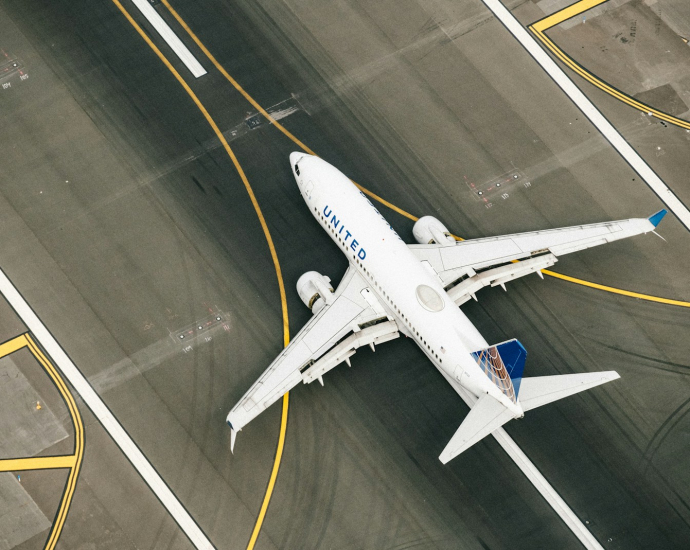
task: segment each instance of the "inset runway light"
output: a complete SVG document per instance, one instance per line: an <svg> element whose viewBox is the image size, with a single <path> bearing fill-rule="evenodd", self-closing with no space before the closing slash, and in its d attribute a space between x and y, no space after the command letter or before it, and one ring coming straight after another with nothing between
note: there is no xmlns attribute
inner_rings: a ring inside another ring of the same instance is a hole
<svg viewBox="0 0 690 550"><path fill-rule="evenodd" d="M182 334L180 334L179 337L180 339L184 339L184 335Z"/></svg>
<svg viewBox="0 0 690 550"><path fill-rule="evenodd" d="M200 324L198 327L198 330L202 330L203 328Z"/></svg>
<svg viewBox="0 0 690 550"><path fill-rule="evenodd" d="M219 316L217 316L216 319L217 321L221 321L221 317Z"/></svg>

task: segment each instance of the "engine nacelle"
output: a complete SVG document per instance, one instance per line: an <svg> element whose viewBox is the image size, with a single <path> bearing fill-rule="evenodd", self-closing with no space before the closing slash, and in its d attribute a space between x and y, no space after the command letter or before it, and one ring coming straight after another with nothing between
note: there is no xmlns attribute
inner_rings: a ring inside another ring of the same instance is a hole
<svg viewBox="0 0 690 550"><path fill-rule="evenodd" d="M413 225L413 235L416 241L420 244L439 244L445 246L455 245L455 240L451 235L448 229L437 219L431 216L423 216Z"/></svg>
<svg viewBox="0 0 690 550"><path fill-rule="evenodd" d="M319 312L326 304L331 303L334 290L330 283L330 278L315 271L310 271L303 274L298 280L296 286L299 297L308 308L315 314Z"/></svg>

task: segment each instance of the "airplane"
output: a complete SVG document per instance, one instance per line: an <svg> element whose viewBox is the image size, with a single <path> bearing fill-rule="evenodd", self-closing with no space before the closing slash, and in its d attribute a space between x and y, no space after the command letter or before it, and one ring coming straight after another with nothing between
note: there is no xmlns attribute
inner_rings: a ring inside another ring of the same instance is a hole
<svg viewBox="0 0 690 550"><path fill-rule="evenodd" d="M523 416L527 411L619 378L613 371L522 378L527 352L517 338L490 346L458 306L476 297L477 291L486 286L506 288L508 282L535 272L543 278L541 271L555 264L559 256L632 236L653 232L666 213L664 209L649 217L483 238L458 242L440 221L428 215L417 220L412 231L417 244L406 244L367 197L341 171L318 157L295 151L290 156L291 167L302 197L315 219L346 256L350 266L335 290L329 278L315 271L307 271L297 281L297 291L304 304L312 310L312 317L227 415L233 453L237 432L300 382L308 384L318 380L323 386L323 375L343 362L351 366L350 359L360 347L369 346L374 352L375 346L404 335L412 338L448 382L472 408L438 458L445 464L509 421Z"/></svg>

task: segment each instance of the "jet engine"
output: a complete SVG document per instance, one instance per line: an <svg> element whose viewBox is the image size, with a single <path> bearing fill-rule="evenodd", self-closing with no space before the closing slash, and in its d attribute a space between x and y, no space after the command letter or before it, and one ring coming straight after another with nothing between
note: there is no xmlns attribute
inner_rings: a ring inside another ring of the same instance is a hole
<svg viewBox="0 0 690 550"><path fill-rule="evenodd" d="M416 241L420 244L439 244L445 246L450 246L455 245L455 240L451 235L448 229L437 219L431 216L423 216L413 225L413 235Z"/></svg>
<svg viewBox="0 0 690 550"><path fill-rule="evenodd" d="M324 306L332 301L332 293L335 291L330 283L330 278L315 271L310 271L303 274L298 280L296 286L299 297L308 308L315 314L319 312Z"/></svg>

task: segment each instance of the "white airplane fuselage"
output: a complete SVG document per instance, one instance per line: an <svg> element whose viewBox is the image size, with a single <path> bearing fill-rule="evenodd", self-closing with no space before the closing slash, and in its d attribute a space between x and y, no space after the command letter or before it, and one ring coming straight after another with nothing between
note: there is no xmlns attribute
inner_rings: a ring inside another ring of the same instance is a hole
<svg viewBox="0 0 690 550"><path fill-rule="evenodd" d="M447 294L438 276L418 259L364 194L340 171L317 157L294 152L290 157L292 170L303 197L313 216L347 257L349 262L369 284L390 317L396 321L401 332L412 338L445 377L456 382L478 398L487 393L502 403L517 416L522 416L522 408L505 395L483 372L470 353L490 347L476 328Z"/></svg>

